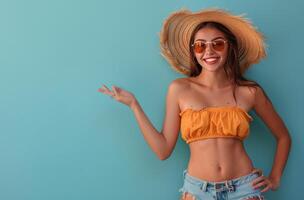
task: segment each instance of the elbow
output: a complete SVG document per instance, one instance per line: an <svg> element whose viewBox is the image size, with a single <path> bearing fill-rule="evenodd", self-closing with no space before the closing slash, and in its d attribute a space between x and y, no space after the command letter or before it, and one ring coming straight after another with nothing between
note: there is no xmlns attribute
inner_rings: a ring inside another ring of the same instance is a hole
<svg viewBox="0 0 304 200"><path fill-rule="evenodd" d="M167 159L168 157L169 156L161 155L157 157L159 158L159 159L163 161Z"/></svg>
<svg viewBox="0 0 304 200"><path fill-rule="evenodd" d="M163 161L167 159L167 157L159 157L159 159Z"/></svg>
<svg viewBox="0 0 304 200"><path fill-rule="evenodd" d="M290 134L288 134L285 136L281 138L291 144L292 141L291 138Z"/></svg>
<svg viewBox="0 0 304 200"><path fill-rule="evenodd" d="M292 142L291 136L288 134L285 136L281 137L278 139L278 143L283 143L289 146L289 148L291 148Z"/></svg>
<svg viewBox="0 0 304 200"><path fill-rule="evenodd" d="M279 141L287 141L289 143L293 142L291 141L291 137L290 134L285 134L281 136L277 138L275 138Z"/></svg>
<svg viewBox="0 0 304 200"><path fill-rule="evenodd" d="M159 159L165 161L163 160L167 160L170 156L170 154L163 154L158 156Z"/></svg>
<svg viewBox="0 0 304 200"><path fill-rule="evenodd" d="M172 149L170 148L169 147L165 141L165 145L163 147L159 148L161 150L158 152L158 156L160 160L167 160L170 156L172 152Z"/></svg>
<svg viewBox="0 0 304 200"><path fill-rule="evenodd" d="M159 159L163 161L168 160L166 159L170 157L168 157L159 157Z"/></svg>

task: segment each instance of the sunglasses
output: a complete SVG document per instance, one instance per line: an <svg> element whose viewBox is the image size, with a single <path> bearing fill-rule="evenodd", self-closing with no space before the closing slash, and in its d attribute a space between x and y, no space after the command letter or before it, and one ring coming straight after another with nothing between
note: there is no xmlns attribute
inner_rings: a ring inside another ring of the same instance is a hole
<svg viewBox="0 0 304 200"><path fill-rule="evenodd" d="M218 51L223 51L225 47L225 42L226 44L227 40L221 39L216 39L218 40L207 42L199 41L196 42L191 45L195 53L202 53L206 50L207 46L208 43L210 43L213 50Z"/></svg>

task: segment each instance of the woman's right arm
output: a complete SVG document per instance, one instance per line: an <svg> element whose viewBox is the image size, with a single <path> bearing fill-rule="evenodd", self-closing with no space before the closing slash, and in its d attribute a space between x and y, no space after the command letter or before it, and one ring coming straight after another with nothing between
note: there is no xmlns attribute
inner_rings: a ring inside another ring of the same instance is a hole
<svg viewBox="0 0 304 200"><path fill-rule="evenodd" d="M134 114L139 126L144 138L154 152L160 160L164 160L168 158L171 154L176 144L178 136L179 130L180 118L179 114L180 110L178 102L178 90L179 86L178 80L173 80L170 84L167 91L166 102L166 106L165 115L161 132L158 132L148 118L140 105L136 99L130 106Z"/></svg>
<svg viewBox="0 0 304 200"><path fill-rule="evenodd" d="M110 95L118 101L127 105L131 108L138 123L140 129L146 141L153 151L157 155L159 159L164 160L168 158L171 154L175 146L178 137L180 120L180 115L179 117L180 110L178 102L178 96L180 88L180 82L178 78L169 84L167 92L166 101L166 107L165 116L161 133L155 128L146 115L139 103L136 99L133 94L121 88L113 86L113 91L111 91L105 86L99 89L100 92Z"/></svg>
<svg viewBox="0 0 304 200"><path fill-rule="evenodd" d="M178 102L178 90L179 86L178 80L173 80L170 84L167 91L166 102L166 107L165 116L161 132L158 132L148 118L140 105L136 99L130 106L134 114L139 126L144 138L148 144L158 157L159 159L164 160L168 158L171 154L175 146L178 137L180 120L179 114L180 110Z"/></svg>

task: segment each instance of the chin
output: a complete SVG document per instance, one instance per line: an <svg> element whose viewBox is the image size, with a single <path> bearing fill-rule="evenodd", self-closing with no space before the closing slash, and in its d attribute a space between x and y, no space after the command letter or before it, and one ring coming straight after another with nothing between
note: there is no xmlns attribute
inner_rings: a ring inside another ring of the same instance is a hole
<svg viewBox="0 0 304 200"><path fill-rule="evenodd" d="M220 63L219 64L214 66L212 65L207 65L204 63L205 64L200 63L201 67L202 65L203 70L211 71L215 71L213 72L217 71L222 70L224 65Z"/></svg>

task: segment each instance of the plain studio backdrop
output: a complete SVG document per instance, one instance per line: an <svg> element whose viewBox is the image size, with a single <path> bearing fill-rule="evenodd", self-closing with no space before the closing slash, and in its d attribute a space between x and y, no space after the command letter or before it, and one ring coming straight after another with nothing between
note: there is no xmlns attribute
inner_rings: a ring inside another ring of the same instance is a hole
<svg viewBox="0 0 304 200"><path fill-rule="evenodd" d="M109 87L116 85L134 93L154 126L160 131L164 117L166 92L168 84L173 80L184 76L175 72L160 54L158 34L164 20L171 12L184 8L194 11L210 7L224 8L235 14L246 13L248 17L266 37L268 57L260 63L253 66L246 72L245 77L258 81L264 88L289 130L293 141L290 156L281 181L281 186L277 192L270 191L265 194L268 199L284 200L289 199L304 199L303 188L304 149L303 144L304 138L303 117L304 113L303 46L303 2L299 0L281 1L273 0L189 1L137 0L121 1L73 0L2 0L0 4L0 120L1 124L0 141L0 200L82 200L119 199L172 200L180 198L178 190L183 184L182 173L187 166L189 157L189 149L180 136L171 157L163 161L159 160L144 140L133 114L128 107L96 91L103 83ZM254 117L249 137L245 142L245 147L254 163L255 167L263 169L266 175L270 172L275 150L275 139L263 123L252 110L250 114Z"/></svg>

